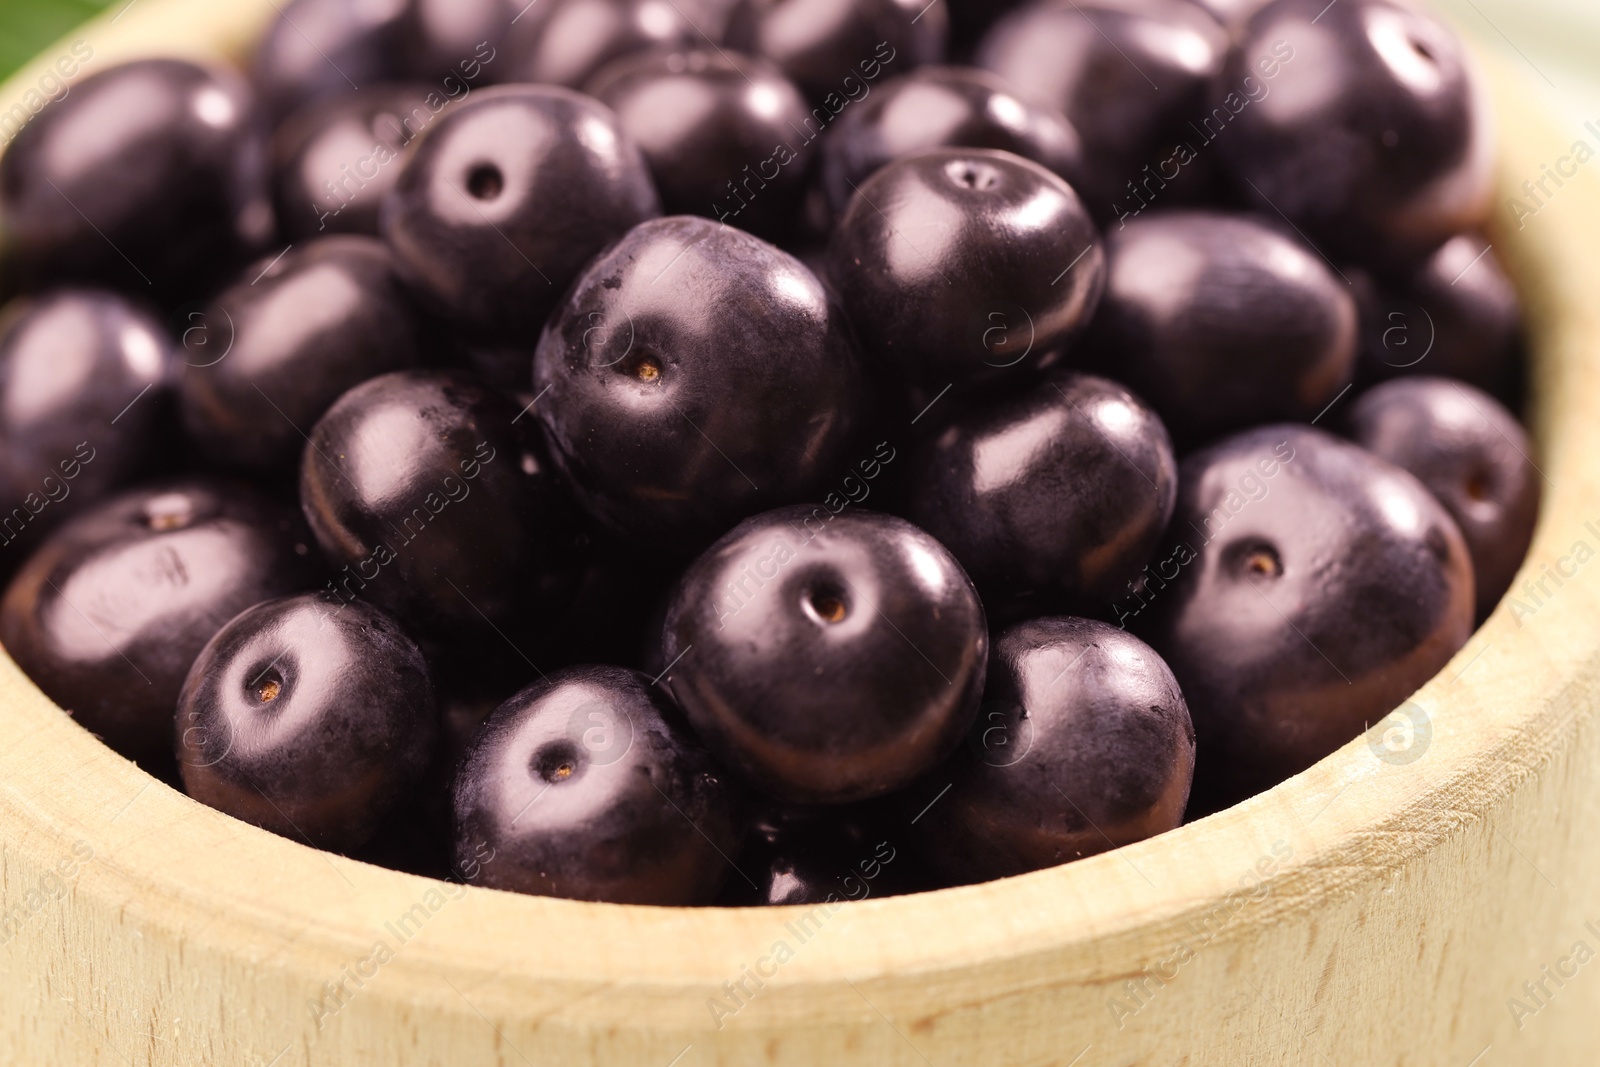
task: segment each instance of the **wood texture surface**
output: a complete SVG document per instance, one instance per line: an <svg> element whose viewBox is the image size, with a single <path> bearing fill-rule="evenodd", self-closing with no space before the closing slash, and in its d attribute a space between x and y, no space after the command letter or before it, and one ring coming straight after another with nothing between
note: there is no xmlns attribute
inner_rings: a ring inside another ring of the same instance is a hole
<svg viewBox="0 0 1600 1067"><path fill-rule="evenodd" d="M613 1067L1074 1065L1593 1065L1600 1053L1600 740L1600 192L1600 159L1587 164L1518 229L1505 200L1495 241L1523 288L1534 330L1536 459L1548 479L1545 517L1516 595L1528 611L1502 608L1444 672L1413 698L1432 730L1424 752L1409 764L1379 758L1371 738L1358 739L1294 780L1227 812L1114 854L985 886L815 910L683 910L598 906L452 887L316 852L231 820L155 782L98 744L0 658L0 1064L118 1067L563 1064ZM94 46L93 71L131 54L234 52L273 12L273 0L142 0L77 35ZM1514 190L1600 131L1551 128L1497 78L1505 188ZM36 66L0 91L1 109L39 79Z"/></svg>

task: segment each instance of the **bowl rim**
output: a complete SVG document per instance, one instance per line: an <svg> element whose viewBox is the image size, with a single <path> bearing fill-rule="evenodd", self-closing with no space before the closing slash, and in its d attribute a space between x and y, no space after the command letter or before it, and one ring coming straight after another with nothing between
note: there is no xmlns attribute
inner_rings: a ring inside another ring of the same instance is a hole
<svg viewBox="0 0 1600 1067"><path fill-rule="evenodd" d="M869 979L999 974L1001 965L1032 961L983 994L998 1001L1030 981L1091 981L1122 973L1129 958L1156 961L1205 915L1251 908L1254 922L1269 922L1390 877L1492 810L1533 773L1525 754L1563 750L1586 712L1574 695L1600 660L1600 593L1570 578L1526 612L1504 601L1446 668L1411 699L1431 717L1430 749L1413 764L1384 762L1364 735L1267 793L1156 838L1052 869L974 886L818 908L688 909L592 904L451 885L312 850L197 804L110 752L52 703L0 651L0 696L13 738L0 752L0 823L15 830L23 850L52 859L71 841L93 851L76 876L74 895L112 903L146 928L180 940L225 926L230 957L303 975L310 988L371 954L375 938L421 906L428 915L384 969L407 977L381 996L411 997L442 982L473 992L472 1010L549 1016L584 1025L624 1018L685 1033L721 1028L710 1002L790 939L795 952L760 1003L762 1019L802 1022L825 1010L864 1012L849 990ZM1564 237L1576 225L1600 230L1600 195L1575 187L1550 202L1552 219L1518 218L1502 194L1492 237L1524 295L1534 357L1531 423L1548 486L1538 533L1513 589L1565 570L1576 539L1600 543L1599 476L1576 461L1600 453L1600 430L1584 411L1600 409L1600 310L1588 307L1578 279L1600 277L1600 252ZM278 8L274 0L144 0L144 12L110 11L75 37L94 39L93 70L141 55L237 56ZM1506 125L1500 160L1504 189L1513 190L1562 149L1560 137L1538 121ZM21 69L0 91L0 110L33 88L73 38ZM1494 71L1500 99L1517 99L1511 74Z"/></svg>

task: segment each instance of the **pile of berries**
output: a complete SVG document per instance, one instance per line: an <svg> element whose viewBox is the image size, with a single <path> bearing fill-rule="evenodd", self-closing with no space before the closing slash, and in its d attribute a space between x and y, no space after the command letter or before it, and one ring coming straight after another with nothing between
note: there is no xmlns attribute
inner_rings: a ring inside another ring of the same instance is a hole
<svg viewBox="0 0 1600 1067"><path fill-rule="evenodd" d="M1533 536L1542 482L1519 424L1519 302L1486 237L1493 148L1482 85L1457 39L1407 0L540 0L295 0L283 7L245 71L156 57L93 72L31 119L0 160L0 262L10 299L0 320L0 641L38 686L90 732L199 801L284 836L395 867L526 893L662 905L803 903L916 891L1034 871L1153 836L1275 785L1361 734L1442 669L1508 588Z"/></svg>

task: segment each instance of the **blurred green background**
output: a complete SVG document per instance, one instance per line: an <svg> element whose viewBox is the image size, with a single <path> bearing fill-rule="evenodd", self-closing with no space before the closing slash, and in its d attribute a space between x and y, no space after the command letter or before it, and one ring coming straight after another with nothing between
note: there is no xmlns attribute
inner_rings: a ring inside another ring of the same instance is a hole
<svg viewBox="0 0 1600 1067"><path fill-rule="evenodd" d="M82 22L96 14L115 0L0 0L0 78L8 75L25 61Z"/></svg>
<svg viewBox="0 0 1600 1067"><path fill-rule="evenodd" d="M1600 118L1600 0L1431 0L1483 49L1501 55L1553 109L1579 124ZM101 9L129 0L0 0L0 78Z"/></svg>

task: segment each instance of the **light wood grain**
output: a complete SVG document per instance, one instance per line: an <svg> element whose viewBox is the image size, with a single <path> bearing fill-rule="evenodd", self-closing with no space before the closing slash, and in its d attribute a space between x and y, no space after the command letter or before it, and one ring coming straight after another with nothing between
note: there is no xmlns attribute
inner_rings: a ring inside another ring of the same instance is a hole
<svg viewBox="0 0 1600 1067"><path fill-rule="evenodd" d="M0 1061L28 1065L515 1065L922 1065L1367 1064L1594 1064L1600 1025L1600 959L1586 964L1519 1026L1507 1003L1583 941L1600 952L1600 731L1600 559L1583 567L1523 620L1502 609L1416 701L1432 718L1431 748L1409 766L1382 762L1361 738L1288 783L1223 814L1116 853L990 885L847 906L813 916L809 939L793 932L804 911L695 911L588 905L455 888L314 852L196 805L102 748L0 656ZM1525 576L1557 562L1580 540L1600 551L1600 172L1573 179L1521 232L1503 224L1495 239L1523 287L1534 329L1538 461L1549 480L1546 512ZM272 0L140 0L118 23L85 30L98 67L148 50L233 51L271 12ZM1537 175L1584 131L1550 129L1498 79L1507 187ZM740 1011L717 1022L709 1005L782 941L795 952ZM331 1014L314 1006L341 978L350 996ZM419 927L404 943L388 928L410 913ZM385 940L394 958L359 973ZM7 86L0 101L13 100L37 69Z"/></svg>

